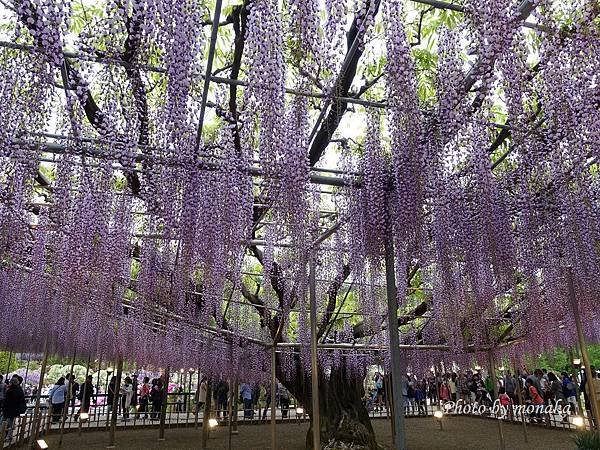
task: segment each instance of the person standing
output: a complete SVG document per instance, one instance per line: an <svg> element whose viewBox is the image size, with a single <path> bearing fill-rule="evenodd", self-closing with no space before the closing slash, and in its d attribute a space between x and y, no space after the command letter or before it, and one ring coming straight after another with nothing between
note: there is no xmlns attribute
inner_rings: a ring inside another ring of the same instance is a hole
<svg viewBox="0 0 600 450"><path fill-rule="evenodd" d="M49 401L51 405L52 415L52 423L58 423L62 415L63 409L65 407L65 403L67 388L64 377L60 377L55 384L51 389L48 394Z"/></svg>
<svg viewBox="0 0 600 450"><path fill-rule="evenodd" d="M154 384L152 388L151 395L153 410L151 414L151 419L155 420L159 420L162 411L163 397L163 383L160 378L155 380L157 384Z"/></svg>
<svg viewBox="0 0 600 450"><path fill-rule="evenodd" d="M282 412L282 418L285 419L288 417L288 413L290 405L290 395L288 389L284 387L281 383L278 383L278 387L280 403L281 408Z"/></svg>
<svg viewBox="0 0 600 450"><path fill-rule="evenodd" d="M467 383L467 378L463 372L459 372L458 377L456 381L457 391L459 399L465 403L469 402L470 397L469 393L470 393Z"/></svg>
<svg viewBox="0 0 600 450"><path fill-rule="evenodd" d="M563 394L566 400L570 406L570 412L574 414L578 411L577 397L577 393L576 386L567 372L566 371L561 373L562 379L562 384Z"/></svg>
<svg viewBox="0 0 600 450"><path fill-rule="evenodd" d="M117 378L116 376L112 376L108 386L107 399L107 411L110 412L112 411L113 404L115 396L116 388L116 384Z"/></svg>
<svg viewBox="0 0 600 450"><path fill-rule="evenodd" d="M2 412L3 416L3 421L7 421L7 427L5 439L10 445L12 437L12 433L15 418L26 412L26 408L25 395L20 385L19 378L13 377L10 381L8 388L6 389Z"/></svg>
<svg viewBox="0 0 600 450"><path fill-rule="evenodd" d="M207 398L208 386L208 381L206 376L202 376L199 392L198 401L197 412L199 413L200 411L203 407L206 402Z"/></svg>
<svg viewBox="0 0 600 450"><path fill-rule="evenodd" d="M94 394L94 387L92 375L88 375L85 382L81 388L79 392L79 399L81 404L80 408L80 412L88 413L90 408L92 398Z"/></svg>
<svg viewBox="0 0 600 450"><path fill-rule="evenodd" d="M149 377L143 377L143 382L139 390L139 406L140 404L139 412L144 414L144 418L148 418L148 407L150 400L150 394Z"/></svg>
<svg viewBox="0 0 600 450"><path fill-rule="evenodd" d="M121 398L121 403L123 418L124 421L127 421L129 418L129 411L131 406L131 402L133 395L133 387L132 380L129 376L125 377L124 383L120 390Z"/></svg>
<svg viewBox="0 0 600 450"><path fill-rule="evenodd" d="M543 408L544 402L543 396L540 393L534 382L531 378L527 378L526 383L528 393L534 407L534 412L532 417L531 422L534 423L541 421L541 415L540 408Z"/></svg>
<svg viewBox="0 0 600 450"><path fill-rule="evenodd" d="M452 373L448 380L448 385L450 393L450 399L454 402L458 401L457 400L457 386L456 382L457 378L457 374L456 373Z"/></svg>
<svg viewBox="0 0 600 450"><path fill-rule="evenodd" d="M252 390L250 386L246 383L242 383L240 387L240 394L244 407L244 419L252 419L254 415Z"/></svg>
<svg viewBox="0 0 600 450"><path fill-rule="evenodd" d="M75 374L68 374L67 377L68 383L66 383L71 392L70 397L70 406L73 414L74 414L75 408L75 403L78 396L78 394L80 387L79 383L77 383L76 379L74 375ZM67 413L68 415L68 411L67 409Z"/></svg>
<svg viewBox="0 0 600 450"><path fill-rule="evenodd" d="M505 392L512 401L514 403L516 396L515 391L516 393L516 383L514 378L508 370L506 374L503 380L503 381Z"/></svg>

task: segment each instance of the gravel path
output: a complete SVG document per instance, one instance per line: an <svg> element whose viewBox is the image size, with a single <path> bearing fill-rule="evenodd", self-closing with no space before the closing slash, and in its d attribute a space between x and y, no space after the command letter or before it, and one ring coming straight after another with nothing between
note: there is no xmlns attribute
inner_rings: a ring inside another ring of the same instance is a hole
<svg viewBox="0 0 600 450"><path fill-rule="evenodd" d="M498 428L494 420L463 417L452 417L444 419L444 431L440 430L436 421L431 418L410 418L406 419L407 437L408 450L456 449L465 450L499 449ZM120 430L116 433L117 449L135 450L139 449L156 450L174 449L183 450L200 449L200 429L188 428L166 429L166 441L158 442L158 429L154 429ZM512 450L565 450L574 449L573 432L537 427L528 427L529 443L524 442L521 426L505 423L503 428L506 439L506 448ZM232 437L232 450L265 450L270 448L270 429L268 425L241 425L239 429L239 434ZM278 425L277 439L279 450L303 450L308 424L287 423ZM108 432L84 432L80 438L75 432L64 435L63 449L104 450L108 443ZM388 420L372 420L379 441L386 449L390 449L392 444L390 424ZM211 432L208 448L212 450L226 450L228 442L227 427L221 427ZM57 448L58 435L51 435L46 438L50 448Z"/></svg>

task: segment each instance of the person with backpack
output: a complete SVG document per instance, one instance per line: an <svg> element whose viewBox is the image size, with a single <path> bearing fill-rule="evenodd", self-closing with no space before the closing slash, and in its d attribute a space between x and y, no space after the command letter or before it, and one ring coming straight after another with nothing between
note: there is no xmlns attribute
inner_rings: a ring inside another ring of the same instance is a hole
<svg viewBox="0 0 600 450"><path fill-rule="evenodd" d="M6 390L3 406L3 421L7 422L7 427L5 440L10 443L11 441L14 422L15 418L26 412L26 406L25 397L22 387L21 389L19 378L13 376L8 387Z"/></svg>
<svg viewBox="0 0 600 450"><path fill-rule="evenodd" d="M551 393L551 397L554 404L558 407L563 407L566 403L566 399L563 392L563 386L561 380L560 381L553 372L548 372L548 376L549 388ZM566 423L568 422L568 415L564 415L562 421Z"/></svg>
<svg viewBox="0 0 600 450"><path fill-rule="evenodd" d="M64 377L60 377L51 389L48 394L48 399L51 406L52 414L52 423L57 423L60 421L65 403L67 388Z"/></svg>
<svg viewBox="0 0 600 450"><path fill-rule="evenodd" d="M576 385L572 380L570 376L566 371L561 373L562 378L562 382L563 394L567 402L567 403L571 405L571 413L576 414L578 410Z"/></svg>

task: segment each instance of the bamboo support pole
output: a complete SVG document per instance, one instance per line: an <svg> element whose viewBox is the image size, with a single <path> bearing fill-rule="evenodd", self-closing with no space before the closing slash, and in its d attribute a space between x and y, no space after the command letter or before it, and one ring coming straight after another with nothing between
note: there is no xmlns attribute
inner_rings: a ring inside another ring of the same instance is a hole
<svg viewBox="0 0 600 450"><path fill-rule="evenodd" d="M37 392L36 397L33 420L31 425L32 429L30 436L29 446L32 448L39 435L39 427L41 420L40 407L41 397L41 393L43 386L48 359L48 345L47 340L44 343L44 355L40 371L40 379L38 384L38 388Z"/></svg>
<svg viewBox="0 0 600 450"><path fill-rule="evenodd" d="M70 371L68 375L68 389L66 394L65 405L63 409L60 426L59 424L60 430L59 442L58 444L59 448L62 447L64 428L67 419L69 415L69 408L73 390L74 376L73 372L75 363L76 354L76 350L74 350L71 362Z"/></svg>
<svg viewBox="0 0 600 450"><path fill-rule="evenodd" d="M309 262L309 292L310 314L311 342L311 392L312 408L311 412L313 443L313 450L320 450L321 446L320 439L320 422L319 399L319 379L317 353L317 321L316 306L315 255L311 255Z"/></svg>
<svg viewBox="0 0 600 450"><path fill-rule="evenodd" d="M568 267L566 273L568 289L570 299L576 326L579 345L583 362L585 366L586 382L586 392L590 402L591 412L594 419L596 431L600 432L600 412L598 411L599 407L593 380L594 380L591 369L591 363L586 343L575 291L573 276L571 267Z"/></svg>
<svg viewBox="0 0 600 450"><path fill-rule="evenodd" d="M389 236L385 241L385 262L388 311L389 348L391 359L392 379L393 383L392 388L394 427L395 433L394 448L397 450L406 450L405 435L404 405L402 393L402 382L403 375L401 362L397 316L398 305L394 263L394 251L392 239Z"/></svg>
<svg viewBox="0 0 600 450"><path fill-rule="evenodd" d="M165 378L163 386L162 397L162 402L160 415L159 436L159 440L161 441L165 439L165 424L167 411L168 397L168 391L170 375L170 368L167 366L165 370L164 377Z"/></svg>
<svg viewBox="0 0 600 450"><path fill-rule="evenodd" d="M123 369L123 358L119 354L117 362L117 372L112 405L111 410L111 422L109 434L109 444L107 448L115 448L115 435L117 423L118 413L118 407L120 396L120 388Z"/></svg>

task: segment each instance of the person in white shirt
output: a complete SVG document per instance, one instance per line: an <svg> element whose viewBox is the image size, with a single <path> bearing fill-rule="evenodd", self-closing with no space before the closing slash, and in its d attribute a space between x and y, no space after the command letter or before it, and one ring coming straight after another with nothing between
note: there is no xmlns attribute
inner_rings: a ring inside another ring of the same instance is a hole
<svg viewBox="0 0 600 450"><path fill-rule="evenodd" d="M120 390L120 394L122 395L121 399L121 403L123 416L123 420L126 421L129 419L129 411L131 406L131 402L133 395L133 386L132 379L128 376L124 379L124 383Z"/></svg>

